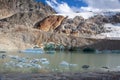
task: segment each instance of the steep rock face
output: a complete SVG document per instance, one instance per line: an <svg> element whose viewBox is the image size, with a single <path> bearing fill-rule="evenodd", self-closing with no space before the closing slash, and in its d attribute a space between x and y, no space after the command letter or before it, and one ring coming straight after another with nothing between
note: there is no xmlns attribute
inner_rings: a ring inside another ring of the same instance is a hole
<svg viewBox="0 0 120 80"><path fill-rule="evenodd" d="M17 24L15 25L23 25L29 27L33 27L33 26L36 22L37 20L41 20L47 16L49 14L44 14L44 13L37 11L39 12L36 11L34 12L29 12L25 13L27 12L24 12L20 13L22 12L16 13L13 15L9 17L5 18L1 20L0 21L9 23L10 24L14 26L15 27L17 27L13 25Z"/></svg>
<svg viewBox="0 0 120 80"><path fill-rule="evenodd" d="M36 44L35 38L36 39L37 39L36 36L38 37L41 33L37 35L36 34L38 31L37 30L33 31L33 26L38 20L42 20L46 17L52 14L53 14L57 13L49 6L42 3L38 3L34 1L36 0L0 0L0 5L1 3L0 8L0 38L1 36L0 42L1 40L0 44L0 48L3 49L10 49L8 50L15 49L23 49L31 47Z"/></svg>
<svg viewBox="0 0 120 80"><path fill-rule="evenodd" d="M51 7L40 2L38 3L34 1L36 0L0 0L0 4L3 4L1 5L0 6L0 16L1 14L0 18L0 22L1 21L5 23L10 24L9 26L16 27L16 25L24 25L26 28L26 26L29 27L33 27L34 24L39 20L41 20L48 16L52 14L55 14L56 13ZM3 15L4 14L6 15Z"/></svg>
<svg viewBox="0 0 120 80"><path fill-rule="evenodd" d="M51 8L51 7L40 2L38 3L39 2L35 2L35 0L0 0L0 5L1 3L0 8L0 14L4 14L10 12L12 12L14 15L14 13L23 12L32 12L36 11L41 12L45 14L51 14L56 12ZM6 15L8 14L4 15L2 16L8 16ZM6 11L8 12L5 12Z"/></svg>
<svg viewBox="0 0 120 80"><path fill-rule="evenodd" d="M39 2L35 2L35 0L0 0L0 5L1 3L0 8L0 31L3 32L8 33L6 32L11 32L15 29L20 27L23 28L27 28L29 29L30 27L34 27L33 26L38 20L40 21L44 19L46 17L52 14L53 14L57 13L49 6L40 2L38 3ZM4 14L6 15L3 15Z"/></svg>
<svg viewBox="0 0 120 80"><path fill-rule="evenodd" d="M60 26L62 22L65 18L64 16L56 15L52 15L47 17L41 21L37 23L36 24L35 26L36 28L46 32L49 31L53 31L59 26Z"/></svg>
<svg viewBox="0 0 120 80"><path fill-rule="evenodd" d="M5 17L8 16L12 15L12 10L11 6L13 6L9 3L8 2L10 1L6 0L0 0L0 19Z"/></svg>

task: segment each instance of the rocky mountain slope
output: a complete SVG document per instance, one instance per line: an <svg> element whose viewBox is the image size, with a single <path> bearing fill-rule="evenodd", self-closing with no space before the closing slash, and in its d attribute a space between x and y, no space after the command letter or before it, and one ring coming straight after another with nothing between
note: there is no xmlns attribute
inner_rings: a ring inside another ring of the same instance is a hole
<svg viewBox="0 0 120 80"><path fill-rule="evenodd" d="M0 38L0 49L11 50L16 49L14 50L29 48L34 46L35 45L42 47L42 44L46 43L53 42L57 45L60 44L69 49L73 47L78 47L82 48L88 46L95 47L94 44L102 42L102 40L99 40L102 33L110 32L111 30L106 29L104 25L109 23L113 24L117 24L120 23L120 13L116 13L113 15L105 15L99 14L92 16L89 18L88 19L78 15L77 16L73 18L69 18L69 17L57 14L56 16L56 13L51 7L47 5L42 3L38 3L33 0L0 0ZM102 49L100 45L97 49ZM106 37L104 35L102 39ZM94 35L94 39L93 37Z"/></svg>
<svg viewBox="0 0 120 80"><path fill-rule="evenodd" d="M18 0L20 1L16 0L0 0L0 30L1 41L0 44L1 49L25 49L27 47L31 47L35 44L33 43L32 45L32 41L34 38L35 37L34 32L32 32L33 28L32 28L34 24L38 21L43 19L49 15L57 13L49 6L42 3L38 3L33 0ZM3 39L4 41L4 42L2 41ZM34 36L32 36L33 34Z"/></svg>

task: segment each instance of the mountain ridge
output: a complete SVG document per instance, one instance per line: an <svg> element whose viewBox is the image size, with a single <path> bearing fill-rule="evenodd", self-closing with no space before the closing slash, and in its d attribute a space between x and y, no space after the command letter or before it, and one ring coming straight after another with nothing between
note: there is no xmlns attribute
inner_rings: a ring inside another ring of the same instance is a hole
<svg viewBox="0 0 120 80"><path fill-rule="evenodd" d="M108 23L115 24L120 23L120 14L118 13L114 15L109 16L100 14L98 15L94 15L90 17L85 19L85 18L79 15L74 17L75 18L70 18L56 13L50 6L40 3L32 2L35 0L23 0L19 1L15 0L11 0L9 3L9 0L4 0L0 0L0 4L3 1L4 5L0 5L1 7L0 11L0 15L5 18L1 18L0 21L0 36L2 37L1 40L0 44L1 49L12 49L8 47L12 47L11 46L15 49L25 49L31 47L35 46L33 45L39 45L37 46L41 47L41 44L52 42L56 44L56 45L60 44L66 47L66 49L69 49L73 47L78 47L80 48L85 47L98 42L98 44L100 40L102 42L101 38L106 40L106 35L102 36L101 33L111 32L103 26ZM12 15L8 17L5 16L10 14L12 14ZM36 26L40 28L35 28L36 24L39 24ZM102 46L99 46L98 49L101 49ZM12 2L15 1L13 6L10 4L14 3ZM1 15L5 13L7 14L5 15ZM60 15L63 18L59 18ZM5 36L5 37L3 36L4 34ZM4 42L2 40L3 38ZM103 39L103 43L104 43L104 41ZM93 46L94 45L90 46L93 47ZM106 48L108 46L107 44ZM5 42L6 40L6 44Z"/></svg>

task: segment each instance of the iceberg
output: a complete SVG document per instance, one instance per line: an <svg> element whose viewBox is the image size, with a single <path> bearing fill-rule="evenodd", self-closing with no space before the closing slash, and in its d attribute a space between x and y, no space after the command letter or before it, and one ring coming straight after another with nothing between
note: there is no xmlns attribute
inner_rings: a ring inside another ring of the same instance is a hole
<svg viewBox="0 0 120 80"><path fill-rule="evenodd" d="M44 50L40 48L30 48L28 49L19 51L22 53L40 53L40 54L44 53Z"/></svg>

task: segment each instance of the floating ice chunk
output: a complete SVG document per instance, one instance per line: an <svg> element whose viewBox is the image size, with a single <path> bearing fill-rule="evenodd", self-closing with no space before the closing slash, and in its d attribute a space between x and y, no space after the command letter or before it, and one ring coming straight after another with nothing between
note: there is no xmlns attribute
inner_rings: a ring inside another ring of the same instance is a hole
<svg viewBox="0 0 120 80"><path fill-rule="evenodd" d="M29 63L38 63L39 61L39 59L34 59L29 61L31 62Z"/></svg>
<svg viewBox="0 0 120 80"><path fill-rule="evenodd" d="M43 64L49 64L49 61L42 61L44 62L40 62Z"/></svg>
<svg viewBox="0 0 120 80"><path fill-rule="evenodd" d="M41 58L40 61L41 62L47 61L47 58Z"/></svg>
<svg viewBox="0 0 120 80"><path fill-rule="evenodd" d="M28 61L24 58L18 58L17 61L19 62L23 62L24 63Z"/></svg>
<svg viewBox="0 0 120 80"><path fill-rule="evenodd" d="M21 64L16 64L16 67L23 68L23 65Z"/></svg>
<svg viewBox="0 0 120 80"><path fill-rule="evenodd" d="M75 67L78 65L76 64L69 64L70 66Z"/></svg>
<svg viewBox="0 0 120 80"><path fill-rule="evenodd" d="M18 59L20 57L18 56L8 55L10 58L14 59Z"/></svg>
<svg viewBox="0 0 120 80"><path fill-rule="evenodd" d="M69 66L69 63L65 61L63 61L59 64L62 66Z"/></svg>
<svg viewBox="0 0 120 80"><path fill-rule="evenodd" d="M41 65L37 64L32 64L32 67L41 69L43 67Z"/></svg>
<svg viewBox="0 0 120 80"><path fill-rule="evenodd" d="M42 64L49 64L49 60L48 62L47 58L41 58L40 61Z"/></svg>
<svg viewBox="0 0 120 80"><path fill-rule="evenodd" d="M33 67L32 66L31 64L27 64L27 63L23 66L27 68L29 67Z"/></svg>

